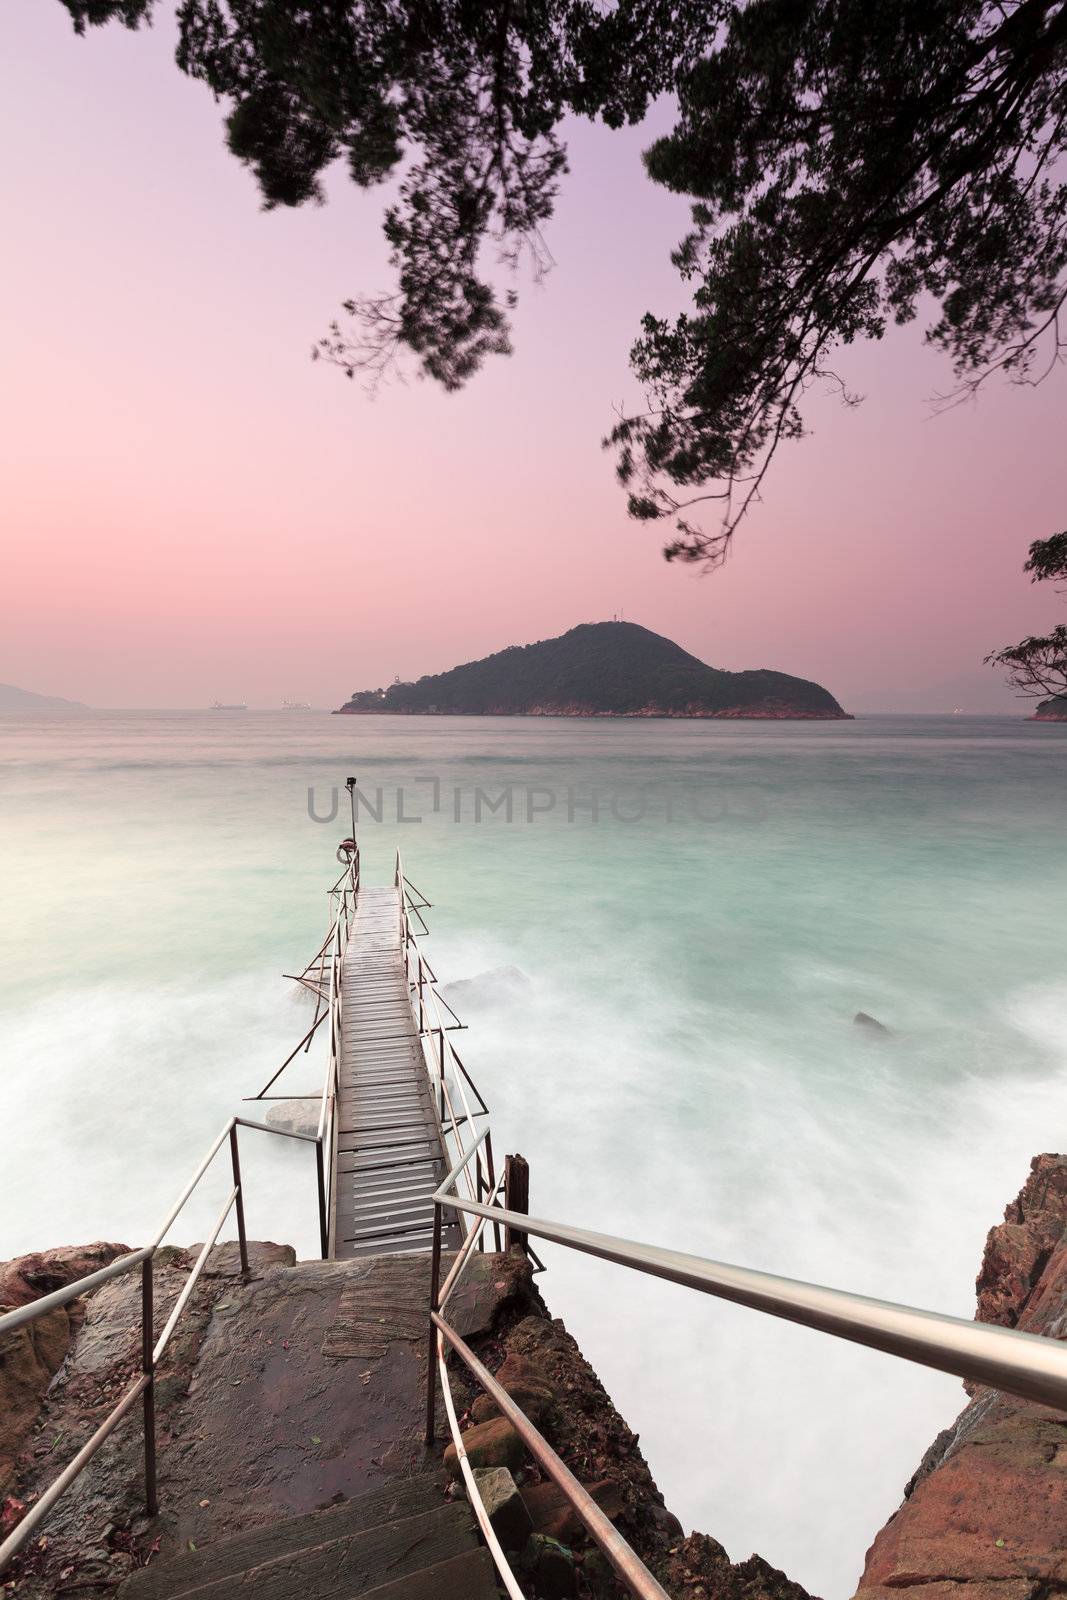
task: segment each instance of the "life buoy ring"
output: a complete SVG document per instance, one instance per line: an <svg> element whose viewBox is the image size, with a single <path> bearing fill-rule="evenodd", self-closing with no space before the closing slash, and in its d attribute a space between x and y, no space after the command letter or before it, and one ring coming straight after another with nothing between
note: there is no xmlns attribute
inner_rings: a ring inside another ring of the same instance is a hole
<svg viewBox="0 0 1067 1600"><path fill-rule="evenodd" d="M346 838L340 842L336 852L336 860L343 865L347 865L358 852L357 842L352 838Z"/></svg>

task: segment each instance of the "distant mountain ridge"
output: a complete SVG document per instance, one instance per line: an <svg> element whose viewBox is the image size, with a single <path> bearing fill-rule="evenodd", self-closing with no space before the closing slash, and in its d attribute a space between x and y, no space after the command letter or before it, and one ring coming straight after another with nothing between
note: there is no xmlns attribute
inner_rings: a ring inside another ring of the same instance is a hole
<svg viewBox="0 0 1067 1600"><path fill-rule="evenodd" d="M37 711L82 711L90 709L82 703L61 698L41 695L7 684L0 684L0 712Z"/></svg>
<svg viewBox="0 0 1067 1600"><path fill-rule="evenodd" d="M583 623L557 638L509 648L444 672L382 689L356 691L337 714L510 715L846 720L848 715L826 688L807 680L767 669L731 672L710 667L668 639L631 622Z"/></svg>

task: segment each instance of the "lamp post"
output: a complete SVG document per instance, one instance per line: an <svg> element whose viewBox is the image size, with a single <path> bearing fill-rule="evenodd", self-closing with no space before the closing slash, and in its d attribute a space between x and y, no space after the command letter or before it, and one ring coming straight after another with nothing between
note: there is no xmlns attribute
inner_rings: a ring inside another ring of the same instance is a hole
<svg viewBox="0 0 1067 1600"><path fill-rule="evenodd" d="M355 808L355 798L357 779L355 776L349 776L346 780L346 786L348 790L350 799L351 829L351 838L354 845L356 841Z"/></svg>

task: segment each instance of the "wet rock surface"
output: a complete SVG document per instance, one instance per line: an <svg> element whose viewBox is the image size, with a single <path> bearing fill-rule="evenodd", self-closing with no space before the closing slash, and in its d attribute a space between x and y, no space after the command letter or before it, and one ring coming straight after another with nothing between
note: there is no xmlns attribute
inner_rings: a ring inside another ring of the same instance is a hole
<svg viewBox="0 0 1067 1600"><path fill-rule="evenodd" d="M159 1516L146 1517L140 1400L68 1491L6 1577L27 1600L63 1593L111 1593L133 1569L210 1545L219 1539L356 1498L380 1486L440 1468L440 1454L424 1448L430 1263L428 1255L385 1256L350 1262L297 1262L289 1246L249 1244L251 1278L244 1282L236 1244L214 1248L156 1373ZM21 1439L6 1520L13 1525L99 1426L141 1371L141 1281L139 1269L85 1296L77 1337ZM486 1336L526 1282L524 1268L512 1259L478 1255L450 1308L464 1336ZM183 1287L200 1248L159 1250L155 1259L155 1325L157 1336ZM101 1264L78 1255L70 1264L70 1278Z"/></svg>
<svg viewBox="0 0 1067 1600"><path fill-rule="evenodd" d="M5 1576L29 1600L61 1593L106 1593L157 1548L162 1526L144 1515L144 1463L141 1406L139 1401L52 1510L42 1528ZM141 1371L141 1275L140 1270L115 1278L85 1297L77 1334L16 1460L16 1494L20 1507L30 1507L103 1422ZM156 1372L156 1410L162 1487L169 1445L178 1431L200 1349L216 1303L242 1286L236 1247L224 1246L213 1252ZM199 1250L167 1247L157 1252L154 1265L155 1328L158 1336L187 1279ZM253 1273L272 1271L282 1247L249 1245Z"/></svg>
<svg viewBox="0 0 1067 1600"><path fill-rule="evenodd" d="M923 1600L1042 1600L1067 1588L1067 1415L984 1388L976 1388L971 1402L956 1421L935 1440L906 1491L906 1501L871 1545L857 1600L889 1600L903 1589L921 1590ZM1067 1156L1046 1154L1034 1158L1029 1178L1000 1225L990 1230L978 1282L978 1319L1060 1339L1067 1337Z"/></svg>
<svg viewBox="0 0 1067 1600"><path fill-rule="evenodd" d="M49 1312L21 1328L0 1337L0 1498L12 1494L17 1474L16 1460L35 1424L48 1386L62 1365L85 1315L85 1300L79 1298ZM83 1247L69 1247L30 1254L0 1265L0 1312L14 1310L104 1267L129 1250L125 1245L99 1242ZM7 1514L9 1522L15 1513L10 1508Z"/></svg>

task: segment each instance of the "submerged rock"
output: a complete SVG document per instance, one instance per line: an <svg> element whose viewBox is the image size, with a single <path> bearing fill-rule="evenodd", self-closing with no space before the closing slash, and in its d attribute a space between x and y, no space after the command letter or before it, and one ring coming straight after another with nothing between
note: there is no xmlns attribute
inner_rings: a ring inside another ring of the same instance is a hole
<svg viewBox="0 0 1067 1600"><path fill-rule="evenodd" d="M854 1024L875 1033L887 1036L892 1036L892 1030L880 1021L864 1011L858 1011L853 1018Z"/></svg>
<svg viewBox="0 0 1067 1600"><path fill-rule="evenodd" d="M456 980L439 986L438 992L447 1003L462 1010L522 1000L531 993L533 986L527 975L514 965L503 965L465 979Z"/></svg>
<svg viewBox="0 0 1067 1600"><path fill-rule="evenodd" d="M264 1119L269 1127L285 1132L313 1135L317 1133L321 1104L318 1098L288 1100L273 1104L267 1111Z"/></svg>

